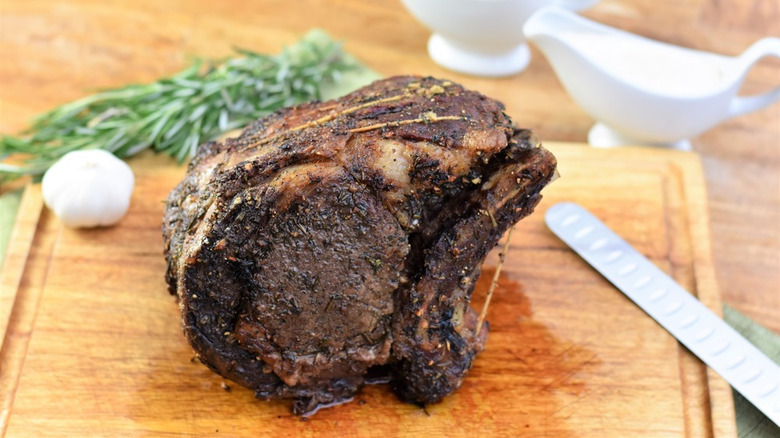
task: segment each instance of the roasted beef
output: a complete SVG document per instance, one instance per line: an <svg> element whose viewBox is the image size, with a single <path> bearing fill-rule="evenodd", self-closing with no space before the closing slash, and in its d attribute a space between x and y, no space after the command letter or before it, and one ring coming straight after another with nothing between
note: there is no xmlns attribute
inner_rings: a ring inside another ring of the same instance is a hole
<svg viewBox="0 0 780 438"><path fill-rule="evenodd" d="M335 101L310 103L279 111L248 126L238 138L201 145L184 179L168 197L163 226L170 292L178 295L185 333L200 360L217 373L255 391L260 399L292 398L294 413L306 413L320 405L350 399L371 376L385 374L401 399L417 403L433 403L458 388L486 339L486 326L476 335L476 314L468 304L484 258L508 228L531 212L540 199L539 193L555 172L555 158L539 145L530 131L513 126L501 103L448 81L409 76L381 80Z"/></svg>

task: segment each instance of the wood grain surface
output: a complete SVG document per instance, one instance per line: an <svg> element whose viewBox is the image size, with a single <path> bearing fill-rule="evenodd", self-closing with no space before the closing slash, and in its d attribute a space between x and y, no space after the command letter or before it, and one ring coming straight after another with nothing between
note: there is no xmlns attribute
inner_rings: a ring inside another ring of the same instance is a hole
<svg viewBox="0 0 780 438"><path fill-rule="evenodd" d="M291 415L289 401L260 402L250 391L222 379L197 362L182 333L178 305L166 289L160 227L164 199L185 171L169 159L147 153L130 161L138 180L128 215L115 227L91 230L67 229L41 204L39 185L28 186L16 233L10 243L12 262L6 265L2 277L4 303L14 283L17 289L0 358L0 398L3 402L0 424L8 437L55 436L318 436L325 434L347 437L374 436L567 436L730 437L736 434L730 388L546 229L542 219L546 208L562 200L582 203L716 312L721 308L710 251L706 199L700 160L695 154L630 148L607 152L575 144L548 143L559 161L562 177L547 188L536 213L517 225L488 317L491 329L486 351L479 355L462 388L442 402L423 409L398 401L387 385L365 387L352 403L321 411L306 421ZM497 260L493 251L475 291L474 306L480 307Z"/></svg>
<svg viewBox="0 0 780 438"><path fill-rule="evenodd" d="M162 286L158 225L151 222L162 206L135 202L132 215L120 227L92 234L62 230L57 220L40 206L40 192L27 190L0 284L0 335L4 335L0 366L0 425L12 436L213 434L217 429L228 436L294 429L308 436L327 429L355 437L393 426L398 433L432 432L431 424L453 434L510 434L519 426L531 436L598 435L600 431L615 431L614 436L633 436L640 431L652 436L731 436L735 432L728 388L618 295L542 229L540 213L521 226L513 242L511 257L524 256L504 274L491 316L495 332L462 391L443 404L429 409L433 424L423 412L397 402L385 387L369 387L352 406L323 412L306 424L288 417L286 404L253 402L250 392L233 387L229 394L220 388L221 381L202 366L188 363L190 352L178 328L173 301L158 291ZM546 140L584 141L592 120L567 96L546 60L535 49L529 70L515 77L488 80L459 75L435 66L424 50L429 32L407 14L398 0L267 0L207 2L134 0L1 0L0 5L0 133L19 132L34 115L102 87L149 81L181 70L192 56L226 56L234 45L274 54L315 26L326 29L363 62L384 75L411 73L448 77L504 101L514 119ZM780 104L724 123L692 141L704 168L705 188L697 159L646 149L639 160L637 150L605 152L565 147L564 178L551 187L539 213L555 199L583 200L647 255L700 295L713 308L718 308L716 278L726 302L780 334L780 302ZM663 41L730 55L739 53L761 36L780 36L780 4L775 0L604 0L582 14L602 22ZM133 166L152 179L139 183L139 193L159 195L176 178L167 159L142 157ZM753 69L742 92L761 92L779 83L780 61L767 59ZM88 268L92 262L110 268L95 274ZM491 420L464 424L463 415Z"/></svg>
<svg viewBox="0 0 780 438"><path fill-rule="evenodd" d="M346 43L346 48L366 64L385 75L413 73L448 77L506 102L510 114L523 126L535 129L543 140L583 141L593 120L572 101L555 77L547 61L534 49L530 68L521 75L497 80L461 76L438 67L426 56L425 45L429 32L407 14L398 0L301 0L284 2L275 0L194 2L183 0L3 0L0 4L0 132L11 133L24 128L31 117L55 105L83 96L89 89L147 81L181 70L190 56L226 56L234 45L274 54L284 45L293 43L310 28L318 25ZM703 161L708 189L715 265L725 301L780 334L780 184L780 104L764 110L728 121L692 141ZM671 43L733 56L762 36L780 36L780 4L775 0L603 0L583 15L623 29ZM747 94L768 89L780 82L780 61L766 58L751 73L742 90Z"/></svg>

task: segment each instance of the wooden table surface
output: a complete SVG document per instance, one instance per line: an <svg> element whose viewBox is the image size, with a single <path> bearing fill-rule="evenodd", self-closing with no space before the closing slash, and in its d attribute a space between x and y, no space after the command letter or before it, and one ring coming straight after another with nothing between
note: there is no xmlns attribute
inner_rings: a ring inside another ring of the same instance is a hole
<svg viewBox="0 0 780 438"><path fill-rule="evenodd" d="M416 73L447 77L508 102L508 111L520 125L534 129L543 140L583 141L593 120L565 93L546 60L535 50L529 70L518 76L493 80L458 75L438 67L425 54L428 31L413 19L396 0L308 0L286 1L271 0L196 2L181 0L1 0L0 13L0 133L14 133L25 127L31 117L58 104L83 96L88 89L147 81L179 71L192 55L217 57L229 54L233 45L273 53L292 43L314 25L346 41L346 49L381 74ZM714 258L724 301L773 330L780 333L780 193L780 104L769 108L724 123L692 141L695 149L703 158L708 186ZM667 42L730 55L738 54L759 37L780 35L780 4L775 0L604 0L583 14L604 23ZM755 67L744 86L743 92L765 91L780 82L780 61L768 58ZM255 30L260 26L269 37L258 39Z"/></svg>

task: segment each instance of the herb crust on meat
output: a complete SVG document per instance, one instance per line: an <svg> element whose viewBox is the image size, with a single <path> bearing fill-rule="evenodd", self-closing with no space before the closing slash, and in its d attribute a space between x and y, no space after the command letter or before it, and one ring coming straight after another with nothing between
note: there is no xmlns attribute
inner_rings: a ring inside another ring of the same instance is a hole
<svg viewBox="0 0 780 438"><path fill-rule="evenodd" d="M297 414L352 397L372 374L384 373L401 399L417 403L434 403L460 386L477 353L484 348L488 329L476 330L477 315L468 304L483 261L507 229L532 211L541 198L539 192L555 174L556 159L538 143L530 131L513 126L501 103L449 81L405 75L378 81L338 100L309 103L279 111L248 126L239 137L201 146L184 179L168 197L163 226L168 285L179 300L185 333L200 360L215 372L254 391L260 399L291 398Z"/></svg>

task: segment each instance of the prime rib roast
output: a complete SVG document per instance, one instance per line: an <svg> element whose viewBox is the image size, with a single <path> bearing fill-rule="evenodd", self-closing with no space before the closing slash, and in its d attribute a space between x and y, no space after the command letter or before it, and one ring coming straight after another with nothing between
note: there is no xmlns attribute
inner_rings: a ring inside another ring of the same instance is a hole
<svg viewBox="0 0 780 438"><path fill-rule="evenodd" d="M320 406L350 399L369 379L384 375L401 399L420 404L436 402L459 387L486 340L487 327L476 330L477 315L468 304L484 258L508 228L531 212L540 199L539 192L555 175L556 159L540 145L530 131L515 127L499 102L445 80L406 76L381 80L337 100L311 103L284 109L249 125L238 138L201 145L184 178L167 199L163 228L169 290L178 296L186 335L200 360L219 375L253 390L260 399L293 398L293 411L302 415Z"/></svg>

